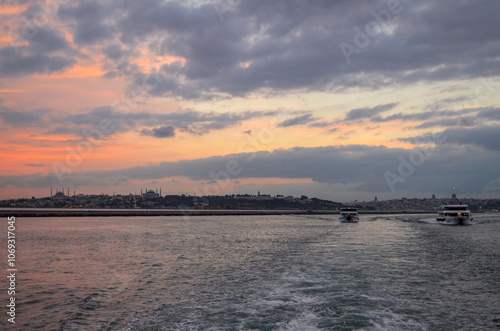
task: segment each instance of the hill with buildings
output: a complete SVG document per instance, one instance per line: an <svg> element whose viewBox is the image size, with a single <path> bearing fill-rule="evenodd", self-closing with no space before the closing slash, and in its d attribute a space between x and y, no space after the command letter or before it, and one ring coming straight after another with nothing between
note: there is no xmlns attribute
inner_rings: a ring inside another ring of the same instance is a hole
<svg viewBox="0 0 500 331"><path fill-rule="evenodd" d="M69 188L67 192L59 191L49 197L25 199L12 199L0 201L0 208L51 208L92 209L172 209L227 210L302 210L337 211L344 205L355 207L361 212L428 212L435 211L441 206L450 203L459 203L468 204L471 210L475 212L482 211L496 211L500 209L500 199L480 199L468 198L458 199L455 194L451 198L436 198L433 194L432 198L414 199L405 198L381 201L375 197L373 201L343 203L304 196L298 197L280 195L274 196L263 194L252 195L248 194L240 195L208 196L168 195L162 195L160 190L146 190L138 194L118 195L96 194L78 194L69 195Z"/></svg>

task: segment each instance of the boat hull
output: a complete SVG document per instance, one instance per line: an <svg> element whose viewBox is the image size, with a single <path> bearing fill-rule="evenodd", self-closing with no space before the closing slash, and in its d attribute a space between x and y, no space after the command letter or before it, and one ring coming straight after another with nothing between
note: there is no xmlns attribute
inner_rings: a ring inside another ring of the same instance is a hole
<svg viewBox="0 0 500 331"><path fill-rule="evenodd" d="M466 217L450 216L447 216L443 217L437 217L436 219L440 224L447 225L457 226L458 225L470 225L472 220L472 218Z"/></svg>
<svg viewBox="0 0 500 331"><path fill-rule="evenodd" d="M349 216L343 217L345 216L342 216L338 219L340 219L340 222L345 223L357 223L359 221L359 217L355 216Z"/></svg>

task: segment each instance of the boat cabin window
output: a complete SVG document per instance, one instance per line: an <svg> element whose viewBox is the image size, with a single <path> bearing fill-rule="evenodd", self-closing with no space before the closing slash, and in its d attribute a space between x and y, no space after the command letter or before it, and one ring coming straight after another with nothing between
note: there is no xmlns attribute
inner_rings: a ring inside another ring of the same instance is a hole
<svg viewBox="0 0 500 331"><path fill-rule="evenodd" d="M465 206L445 206L444 209L447 210L466 210L468 209L467 206L463 205Z"/></svg>

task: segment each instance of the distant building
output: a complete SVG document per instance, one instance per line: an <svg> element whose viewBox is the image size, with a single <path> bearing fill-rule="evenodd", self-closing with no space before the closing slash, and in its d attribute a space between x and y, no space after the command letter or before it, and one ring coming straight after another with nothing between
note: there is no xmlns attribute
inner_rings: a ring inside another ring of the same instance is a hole
<svg viewBox="0 0 500 331"><path fill-rule="evenodd" d="M66 198L65 194L64 193L60 191L61 192L58 192L50 198L53 200L65 200Z"/></svg>
<svg viewBox="0 0 500 331"><path fill-rule="evenodd" d="M161 195L152 190L150 190L148 191L147 192L142 194L143 197L147 199L157 198Z"/></svg>
<svg viewBox="0 0 500 331"><path fill-rule="evenodd" d="M258 193L258 195L247 195L249 194L241 195L237 195L233 198L236 199L255 200L272 200L274 199L271 195L267 194L260 194L260 190Z"/></svg>

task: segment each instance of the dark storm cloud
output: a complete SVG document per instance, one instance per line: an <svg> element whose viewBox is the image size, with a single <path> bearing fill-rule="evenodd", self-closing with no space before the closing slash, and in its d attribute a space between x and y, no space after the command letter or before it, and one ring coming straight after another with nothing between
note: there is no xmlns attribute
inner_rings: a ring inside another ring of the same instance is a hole
<svg viewBox="0 0 500 331"><path fill-rule="evenodd" d="M164 162L159 164L122 169L103 171L78 172L64 175L63 184L71 186L102 185L115 185L122 182L137 180L154 180L182 176L195 180L215 182L217 180L248 178L311 178L315 183L330 184L356 184L361 192L376 193L390 192L390 188L385 178L387 171L397 175L403 159L409 163L415 153L424 155L418 164L414 163L413 170L409 175L405 175L402 182L397 182L397 189L409 189L422 192L447 193L448 187L460 186L462 192L479 193L490 187L491 182L500 178L498 167L500 160L500 152L481 149L468 149L460 146L448 145L438 146L432 150L426 150L424 154L419 149L409 150L379 146L347 145L338 147L330 146L326 147L281 149L270 152L245 153L174 162ZM11 185L22 187L48 187L58 183L55 175L0 176L0 187ZM228 176L227 172L228 167L236 171Z"/></svg>

